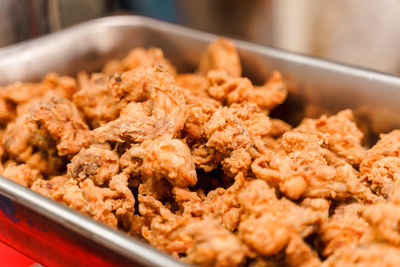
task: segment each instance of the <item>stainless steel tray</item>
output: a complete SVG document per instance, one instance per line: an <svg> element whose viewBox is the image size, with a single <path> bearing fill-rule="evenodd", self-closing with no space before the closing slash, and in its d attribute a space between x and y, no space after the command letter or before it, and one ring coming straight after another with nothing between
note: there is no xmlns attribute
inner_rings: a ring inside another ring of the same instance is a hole
<svg viewBox="0 0 400 267"><path fill-rule="evenodd" d="M80 70L92 71L98 69L109 59L123 56L132 48L140 46L148 47L153 46L162 48L167 56L180 71L193 71L203 50L217 36L146 18L134 16L100 18L48 36L0 50L0 84L5 84L19 80L24 81L38 80L50 70L65 74L74 74ZM140 241L106 227L78 213L41 196L0 176L0 240L10 245L46 266L117 266L121 265L150 266L183 266L179 262L151 248ZM280 70L290 82L291 93L288 102L274 113L295 122L309 110L327 112L335 112L344 108L352 108L361 119L368 123L372 133L385 132L395 128L400 128L400 106L400 78L389 75L351 67L240 41L235 41L240 53L245 74L257 83L261 83L273 70Z"/></svg>

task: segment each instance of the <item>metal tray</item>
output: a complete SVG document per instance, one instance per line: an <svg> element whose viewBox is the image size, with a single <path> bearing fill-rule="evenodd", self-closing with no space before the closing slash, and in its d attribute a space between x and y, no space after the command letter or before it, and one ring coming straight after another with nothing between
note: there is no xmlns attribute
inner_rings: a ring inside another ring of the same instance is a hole
<svg viewBox="0 0 400 267"><path fill-rule="evenodd" d="M93 71L99 69L109 59L123 56L132 48L140 46L148 47L153 46L162 48L165 54L180 71L193 71L203 50L217 36L139 16L125 16L99 19L70 28L51 35L0 50L0 85L18 81L31 81L38 80L49 71L72 75L81 70ZM151 248L142 242L98 223L11 181L0 176L0 240L6 243L46 266L117 266L121 265L148 266L184 266L172 258ZM295 123L305 114L317 115L321 112L335 112L344 108L352 108L358 117L368 124L372 133L386 132L394 128L400 128L400 116L392 115L400 113L400 77L365 70L287 52L241 41L235 41L241 57L245 74L256 83L260 83L274 70L280 70L290 83L290 97L286 103L274 113Z"/></svg>

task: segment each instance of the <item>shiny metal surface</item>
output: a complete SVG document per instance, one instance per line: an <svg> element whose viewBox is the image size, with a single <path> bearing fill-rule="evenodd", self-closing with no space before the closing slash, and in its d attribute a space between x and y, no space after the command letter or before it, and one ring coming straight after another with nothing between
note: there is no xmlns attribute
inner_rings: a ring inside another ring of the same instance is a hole
<svg viewBox="0 0 400 267"><path fill-rule="evenodd" d="M130 48L141 46L154 46L162 48L169 59L177 66L179 71L193 71L203 50L217 36L146 18L134 16L104 18L88 22L42 38L0 50L0 85L20 80L25 81L37 80L49 71L53 71L72 75L82 69L92 71L100 68L107 59L124 56ZM46 265L52 266L121 265L179 266L181 264L134 239L108 228L10 181L0 176L0 240L13 246L27 255ZM395 115L400 112L400 78L389 75L351 67L278 50L241 41L236 41L241 57L245 74L255 82L260 83L275 69L281 71L288 80L291 88L290 99L274 113L296 124L304 114L317 116L322 112L335 112L344 108L352 108L360 120L369 124L372 133L384 132L400 127L400 117Z"/></svg>

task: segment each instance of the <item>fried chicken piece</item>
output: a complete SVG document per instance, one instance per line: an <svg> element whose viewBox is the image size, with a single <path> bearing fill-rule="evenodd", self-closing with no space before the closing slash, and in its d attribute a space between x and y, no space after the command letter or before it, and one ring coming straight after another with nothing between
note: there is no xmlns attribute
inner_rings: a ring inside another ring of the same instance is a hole
<svg viewBox="0 0 400 267"><path fill-rule="evenodd" d="M42 82L47 84L62 97L64 97L70 100L72 100L72 96L76 93L77 89L78 89L77 82L74 78L67 76L61 76L56 73L52 72L47 74Z"/></svg>
<svg viewBox="0 0 400 267"><path fill-rule="evenodd" d="M183 233L193 240L193 245L187 250L187 255L183 260L193 264L198 264L202 266L213 266L220 267L237 266L244 261L246 254L246 248L234 234L224 228L219 224L213 221L205 219L201 221L197 221L189 224L184 228Z"/></svg>
<svg viewBox="0 0 400 267"><path fill-rule="evenodd" d="M400 144L400 130L395 130L387 134L381 134L380 139L373 147L366 152L366 155L360 165L360 171L363 177L368 181L373 192L386 198L390 197L395 183L398 181L400 164L399 158Z"/></svg>
<svg viewBox="0 0 400 267"><path fill-rule="evenodd" d="M242 70L239 56L233 43L233 42L223 38L220 38L215 41L209 45L205 53L203 54L198 67L198 72L205 75L209 70L223 70L231 76L236 77L240 77Z"/></svg>
<svg viewBox="0 0 400 267"><path fill-rule="evenodd" d="M368 181L373 192L387 198L391 196L395 183L399 181L400 169L400 159L397 157L392 157L388 156L374 162L371 169L369 173L365 173L364 176Z"/></svg>
<svg viewBox="0 0 400 267"><path fill-rule="evenodd" d="M72 158L71 162L67 166L67 176L76 179L80 181L88 178L93 180L94 184L98 186L108 183L111 178L119 172L118 156L115 152L93 145L88 148L82 148L79 153Z"/></svg>
<svg viewBox="0 0 400 267"><path fill-rule="evenodd" d="M119 114L119 110L117 106L118 102L112 95L112 91L108 88L109 76L102 73L94 73L89 76L86 72L78 73L79 91L73 95L73 102L83 114L86 121L91 128L96 128L104 124L117 118Z"/></svg>
<svg viewBox="0 0 400 267"><path fill-rule="evenodd" d="M210 171L218 166L218 164L222 161L224 171L233 178L239 171L247 171L251 163L251 158L247 150L253 145L252 138L261 138L267 136L270 128L269 118L255 105L250 103L242 105L235 104L229 107L221 107L217 108L212 105L191 105L189 108L189 115L185 125L184 130L187 134L189 142L196 140L190 144L193 161L200 167L207 171Z"/></svg>
<svg viewBox="0 0 400 267"><path fill-rule="evenodd" d="M144 150L143 159L143 163L141 167L141 173L144 179L148 179L148 178L157 180L166 179L174 186L184 187L188 186L195 185L197 181L197 176L194 163L192 162L189 147L179 139L171 139L164 136L141 144Z"/></svg>
<svg viewBox="0 0 400 267"><path fill-rule="evenodd" d="M365 157L366 149L362 147L361 142L363 138L363 133L359 130L354 122L354 116L352 110L342 110L338 114L328 117L324 115L318 119L306 119L297 127L293 130L303 133L322 133L327 140L327 148L337 155L337 156L345 159L349 163L353 165L358 166Z"/></svg>
<svg viewBox="0 0 400 267"><path fill-rule="evenodd" d="M149 93L148 84L154 77L154 73L155 69L150 67L143 67L139 68L136 68L126 72L120 74L116 74L111 77L109 84L109 89L117 100L123 106L131 102L140 102L144 101L149 97Z"/></svg>
<svg viewBox="0 0 400 267"><path fill-rule="evenodd" d="M30 119L37 127L35 142L37 146L46 149L48 145L41 142L43 136L47 136L56 142L58 153L61 156L78 153L83 148L88 146L93 142L89 134L89 129L85 122L82 119L79 112L74 104L67 99L59 97L57 98L53 98L49 101L40 101L38 104L34 105L30 112Z"/></svg>
<svg viewBox="0 0 400 267"><path fill-rule="evenodd" d="M398 157L400 154L400 130L395 130L387 134L381 134L380 139L372 148L367 151L365 158L362 162L360 166L360 171L363 173L368 173L372 169L373 163L385 157Z"/></svg>
<svg viewBox="0 0 400 267"><path fill-rule="evenodd" d="M202 102L197 102L199 103L195 103L187 105L188 114L183 130L185 136L192 140L197 140L203 138L205 133L204 124L208 122L217 109L217 107L211 104Z"/></svg>
<svg viewBox="0 0 400 267"><path fill-rule="evenodd" d="M207 75L209 82L208 92L215 100L224 101L229 105L236 103L254 103L258 105L258 107L267 112L276 106L284 102L287 95L287 89L285 83L283 82L281 74L278 72L273 72L269 80L262 86L253 86L250 80L246 78L236 77L230 77L227 73L222 70L212 70Z"/></svg>
<svg viewBox="0 0 400 267"><path fill-rule="evenodd" d="M239 173L235 178L235 182L227 189L220 187L214 190L212 190L206 195L200 191L198 192L193 192L188 189L175 187L173 189L174 198L181 209L177 212L188 216L198 217L215 221L222 225L227 229L231 231L235 231L239 223L242 212L242 209L237 199L237 195L243 188L245 180L243 174Z"/></svg>
<svg viewBox="0 0 400 267"><path fill-rule="evenodd" d="M271 123L269 117L264 114L254 103L248 103L243 105L236 104L232 104L229 108L230 112L236 117L249 133L251 136L261 138L268 136L270 132L271 127Z"/></svg>
<svg viewBox="0 0 400 267"><path fill-rule="evenodd" d="M227 229L234 232L237 228L242 214L242 208L239 202L237 197L239 192L243 189L245 181L243 173L238 173L235 178L235 182L228 189L218 188L209 192L206 197L202 203L203 218L211 218L218 221L222 225Z"/></svg>
<svg viewBox="0 0 400 267"><path fill-rule="evenodd" d="M204 200L206 197L202 190L192 191L188 188L176 187L172 188L173 197L176 203L179 207L174 214L179 215L193 217L202 217L204 212Z"/></svg>
<svg viewBox="0 0 400 267"><path fill-rule="evenodd" d="M0 125L5 125L14 119L16 115L15 104L14 104L10 101L4 97L4 90L6 90L2 87L0 87Z"/></svg>
<svg viewBox="0 0 400 267"><path fill-rule="evenodd" d="M208 104L218 107L222 105L221 102L214 99L210 97L202 96L198 96L191 93L188 89L182 88L182 92L185 100L186 105L200 105L200 103Z"/></svg>
<svg viewBox="0 0 400 267"><path fill-rule="evenodd" d="M275 138L279 137L285 133L286 132L291 130L292 128L292 126L285 122L281 120L277 119L270 118L271 127L270 128L269 134L270 136Z"/></svg>
<svg viewBox="0 0 400 267"><path fill-rule="evenodd" d="M252 164L252 170L256 177L264 180L274 187L279 187L280 191L290 198L296 199L302 196L309 197L318 197L336 199L345 199L351 197L356 197L368 201L372 201L376 198L359 176L358 172L349 164L344 160L335 156L330 150L326 149L327 145L327 137L318 133L312 134L300 133L295 130L287 132L282 136L281 147L282 151L275 152L271 151L256 159Z"/></svg>
<svg viewBox="0 0 400 267"><path fill-rule="evenodd" d="M251 167L252 172L256 175L256 177L265 181L271 186L275 188L279 187L280 191L284 193L287 196L293 199L297 199L303 195L304 195L307 189L307 185L306 180L302 177L294 173L293 170L295 166L294 162L282 151L278 151L274 152L270 151L255 159L252 164Z"/></svg>
<svg viewBox="0 0 400 267"><path fill-rule="evenodd" d="M228 158L225 158L222 162L221 160L222 169L228 176L232 177L239 173L247 174L247 173L250 168L252 161L251 155L243 148L239 148L239 149L234 150Z"/></svg>
<svg viewBox="0 0 400 267"><path fill-rule="evenodd" d="M169 253L177 256L180 253L186 252L192 245L192 240L186 237L181 234L183 228L189 223L190 219L189 217L178 216L174 214L159 201L151 196L145 196L139 193L138 197L139 207L139 213L145 218L145 223L141 230L141 234L152 246Z"/></svg>
<svg viewBox="0 0 400 267"><path fill-rule="evenodd" d="M128 189L128 175L121 173L113 177L109 183L110 187L108 188L102 188L95 186L91 179L85 179L82 183L72 178L66 181L62 187L61 187L52 194L52 198L78 211L91 217L96 220L117 229L118 217L125 226L130 225L134 210L134 205L135 201L131 191Z"/></svg>
<svg viewBox="0 0 400 267"><path fill-rule="evenodd" d="M400 216L399 212L400 208L400 205L391 203L381 203L366 207L363 213L363 217L371 224L372 228L375 232L376 238L378 240L383 240L397 247L400 245L400 231L398 226L400 223Z"/></svg>
<svg viewBox="0 0 400 267"><path fill-rule="evenodd" d="M237 172L237 171L234 161L236 156L241 156L236 153L232 155L233 151L240 149L243 153L242 157L248 152L244 151L252 145L252 137L245 127L229 108L223 107L216 110L207 123L205 123L203 131L207 141L204 146L199 145L199 150L192 152L196 158L196 162L201 163L204 167L205 170L209 170L217 166L219 162L225 159L225 170L227 174L231 174L232 178ZM240 163L240 169L247 169L250 167L243 164L250 162L247 160ZM211 159L205 160L206 159L211 155ZM232 156L232 159L227 159ZM212 152L209 154L206 152Z"/></svg>
<svg viewBox="0 0 400 267"><path fill-rule="evenodd" d="M399 213L400 207L400 181L397 181L394 185L393 191L389 199L383 202L379 202L369 206L365 206L363 211L362 216L371 226L375 241L379 242L383 241L389 243L394 246L399 247L400 245L400 230L398 226L400 225L400 217Z"/></svg>
<svg viewBox="0 0 400 267"><path fill-rule="evenodd" d="M27 83L17 82L7 86L2 90L2 94L4 98L12 103L17 104L21 104L26 103L33 99L42 97L46 91L52 90L48 84L44 83Z"/></svg>
<svg viewBox="0 0 400 267"><path fill-rule="evenodd" d="M204 126L204 133L207 138L207 147L213 148L222 153L226 153L239 148L246 148L250 145L251 141L251 137L249 132L245 128L226 106L216 110L210 118L210 119Z"/></svg>
<svg viewBox="0 0 400 267"><path fill-rule="evenodd" d="M100 142L112 141L120 143L124 143L131 144L136 142L140 143L148 139L156 138L159 134L155 128L156 121L151 115L151 111L149 107L151 103L149 100L145 102L132 102L126 105L121 111L119 118L91 131L91 135Z"/></svg>
<svg viewBox="0 0 400 267"><path fill-rule="evenodd" d="M326 146L329 139L325 139L325 136L319 137L317 135L292 132L288 132L283 135L282 142L282 146L286 153L294 162L297 175L303 177L307 183L306 196L321 197L328 197L336 199L341 199L352 196L367 200L371 202L374 198L369 189L362 181L358 175L357 171L349 164L337 158L323 147Z"/></svg>
<svg viewBox="0 0 400 267"><path fill-rule="evenodd" d="M143 87L141 92L147 97L143 100L149 100L151 108L149 116L145 116L147 110L137 111L140 115L130 112L125 115L121 113L120 118L95 129L92 133L95 138L101 142L107 141L126 142L124 141L142 142L146 139L151 139L158 136L167 135L175 137L183 127L186 117L186 111L183 94L181 88L177 86L172 76L162 68L137 68L125 73L118 85L125 88L124 79L128 80L129 75L144 75L145 82L142 83ZM115 84L112 90L124 92L124 89ZM118 94L124 99L131 99L128 94L128 98L124 98L124 94ZM136 103L138 107L140 103Z"/></svg>
<svg viewBox="0 0 400 267"><path fill-rule="evenodd" d="M207 105L211 105L217 107L221 105L220 102L210 97L208 93L208 82L207 77L197 74L186 73L184 74L179 74L176 78L177 85L181 87L185 100L186 105L192 106L202 106L203 104Z"/></svg>
<svg viewBox="0 0 400 267"><path fill-rule="evenodd" d="M114 199L110 200L112 208L117 218L122 223L124 230L129 230L131 226L135 209L134 205L135 203L135 199L131 191L128 186L129 176L122 172L112 177L109 183L109 188L117 193Z"/></svg>
<svg viewBox="0 0 400 267"><path fill-rule="evenodd" d="M400 249L397 247L391 246L384 244L371 244L366 246L364 245L361 246L345 247L338 250L331 256L327 260L323 262L322 267L336 267L342 266L349 267L353 267L357 266L362 267L374 266L391 267L400 266Z"/></svg>
<svg viewBox="0 0 400 267"><path fill-rule="evenodd" d="M211 96L209 96L207 91L208 87L208 81L206 77L202 75L194 74L190 73L186 73L184 74L180 74L176 76L176 79L177 85L184 89L186 89L194 96L202 98L208 98Z"/></svg>
<svg viewBox="0 0 400 267"><path fill-rule="evenodd" d="M293 235L290 239L290 241L285 250L286 257L285 258L285 262L287 266L298 267L318 267L321 265L321 261L318 257L318 254L314 251L305 243L301 237L297 235Z"/></svg>
<svg viewBox="0 0 400 267"><path fill-rule="evenodd" d="M152 48L147 49L141 48L136 48L132 49L126 57L121 60L112 60L107 63L103 68L102 73L109 74L107 75L128 71L135 68L144 67L154 67L158 64L162 64L166 66L167 71L172 75L175 76L176 70L171 64L164 56L163 52L160 48Z"/></svg>
<svg viewBox="0 0 400 267"><path fill-rule="evenodd" d="M1 175L17 183L26 187L31 187L32 183L39 179L43 178L42 177L39 171L35 169L29 167L28 165L24 164L20 164L18 165L14 163L5 166L4 170L2 171Z"/></svg>
<svg viewBox="0 0 400 267"><path fill-rule="evenodd" d="M30 157L33 152L33 148L30 142L30 136L28 114L24 113L20 113L14 121L8 124L2 139L3 145L6 152L10 157L19 161L24 162Z"/></svg>
<svg viewBox="0 0 400 267"><path fill-rule="evenodd" d="M194 164L191 158L189 147L183 141L176 139L171 139L165 136L161 137L150 141L146 141L141 144L135 144L121 156L120 162L120 166L124 173L130 175L132 185L136 186L140 179L142 181L141 188L143 195L151 195L157 199L161 199L170 195L171 186L185 187L195 185L197 181L197 176Z"/></svg>
<svg viewBox="0 0 400 267"><path fill-rule="evenodd" d="M258 254L269 256L279 253L288 245L292 238L292 235L298 235L302 238L306 237L314 231L314 228L321 224L327 218L327 211L317 211L310 208L301 207L284 198L278 200L273 189L270 188L265 181L257 179L249 182L244 190L238 194L238 199L240 204L244 210L238 229L239 238Z"/></svg>
<svg viewBox="0 0 400 267"><path fill-rule="evenodd" d="M144 149L138 144L134 144L123 154L122 154L119 160L119 165L123 172L127 173L132 178L138 178L141 174L141 169L140 169L143 163L144 153ZM138 179L135 180L138 181ZM136 187L138 186L137 184Z"/></svg>
<svg viewBox="0 0 400 267"><path fill-rule="evenodd" d="M191 151L192 159L195 164L196 168L203 169L204 171L209 172L217 168L224 157L223 154L217 151L213 148L208 147L206 144L202 143L196 143L191 145Z"/></svg>
<svg viewBox="0 0 400 267"><path fill-rule="evenodd" d="M64 184L68 179L64 176L55 176L53 177L52 177L48 180L42 179L38 179L33 182L30 188L32 190L40 194L49 198L52 198L53 193L57 190L64 185Z"/></svg>
<svg viewBox="0 0 400 267"><path fill-rule="evenodd" d="M364 205L357 203L347 205L344 204L335 209L334 215L320 227L319 234L321 241L324 245L324 248L322 252L324 256L330 256L336 251L344 247L360 244L370 241L371 233L368 222L361 217L363 211Z"/></svg>
<svg viewBox="0 0 400 267"><path fill-rule="evenodd" d="M2 90L2 94L5 99L15 104L21 104L26 103L36 98L41 98L50 91L51 92L61 97L64 97L70 99L77 89L77 84L75 79L71 77L65 76L60 76L55 73L48 73L44 78L42 82L38 83L24 83L18 82L7 86Z"/></svg>
<svg viewBox="0 0 400 267"><path fill-rule="evenodd" d="M71 178L66 181L65 182L62 187L58 188L55 192L52 193L51 197L55 200L64 204L69 207L74 209L84 214L88 214L88 213L85 207L86 201L84 197L81 189L78 184L77 180Z"/></svg>
<svg viewBox="0 0 400 267"><path fill-rule="evenodd" d="M29 110L37 101L33 101L26 104L19 106L17 111L18 115L14 121L8 124L2 139L4 149L10 159L16 160L18 162L25 163L29 166L38 170L45 175L57 174L61 172L65 163L63 159L59 157L55 145L51 139L46 136L35 135L37 128L29 119ZM37 142L45 146L42 151L36 145Z"/></svg>
<svg viewBox="0 0 400 267"><path fill-rule="evenodd" d="M186 253L185 261L196 264L219 266L233 266L237 265L243 261L245 257L245 248L237 238L237 237L214 221L210 220L205 220L199 221L186 216L178 216L174 214L160 202L149 196L139 195L139 210L141 215L150 223L142 228L142 236L154 246L171 254Z"/></svg>

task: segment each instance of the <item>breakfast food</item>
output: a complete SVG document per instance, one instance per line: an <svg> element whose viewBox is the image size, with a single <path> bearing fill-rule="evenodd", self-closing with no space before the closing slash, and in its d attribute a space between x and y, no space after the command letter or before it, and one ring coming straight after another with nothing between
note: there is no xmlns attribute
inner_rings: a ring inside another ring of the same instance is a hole
<svg viewBox="0 0 400 267"><path fill-rule="evenodd" d="M315 119L307 118L294 128L285 122L269 116L271 109L285 101L288 91L280 73L275 71L263 85L255 85L242 75L240 58L233 44L225 39L218 39L206 50L195 73L179 73L158 48L134 48L125 59L108 62L101 72L89 74L82 71L76 78L49 73L40 83L14 83L0 88L1 175L109 226L120 229L187 263L203 266L354 266L400 266L400 183L398 178L400 173L400 130L384 134L372 148L363 146L363 135L354 121L352 110L348 110Z"/></svg>

